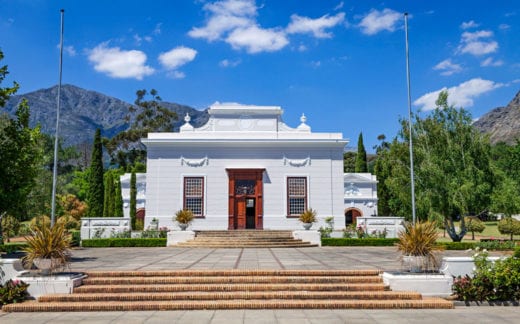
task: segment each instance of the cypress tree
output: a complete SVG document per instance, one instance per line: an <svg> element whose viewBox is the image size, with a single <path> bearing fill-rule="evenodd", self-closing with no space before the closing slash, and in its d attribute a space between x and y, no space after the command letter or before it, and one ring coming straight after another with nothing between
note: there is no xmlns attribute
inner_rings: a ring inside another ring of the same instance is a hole
<svg viewBox="0 0 520 324"><path fill-rule="evenodd" d="M115 192L114 183L113 171L111 170L106 172L105 177L105 193L104 198L105 196L104 207L104 216L107 217L113 217L114 215Z"/></svg>
<svg viewBox="0 0 520 324"><path fill-rule="evenodd" d="M113 216L116 217L122 217L124 216L123 207L123 202L121 184L119 177L118 175L115 181L115 194L114 209Z"/></svg>
<svg viewBox="0 0 520 324"><path fill-rule="evenodd" d="M136 198L137 194L136 185L136 175L134 171L133 170L131 174L130 185L130 211L131 225L132 229L135 229L136 221Z"/></svg>
<svg viewBox="0 0 520 324"><path fill-rule="evenodd" d="M363 137L361 132L358 139L358 152L357 152L355 168L355 172L361 173L368 172L367 157L366 151L363 142Z"/></svg>
<svg viewBox="0 0 520 324"><path fill-rule="evenodd" d="M104 177L102 155L102 150L101 133L100 129L97 129L95 135L90 168L89 182L89 186L87 194L89 207L88 214L91 217L100 217L103 215L104 197Z"/></svg>

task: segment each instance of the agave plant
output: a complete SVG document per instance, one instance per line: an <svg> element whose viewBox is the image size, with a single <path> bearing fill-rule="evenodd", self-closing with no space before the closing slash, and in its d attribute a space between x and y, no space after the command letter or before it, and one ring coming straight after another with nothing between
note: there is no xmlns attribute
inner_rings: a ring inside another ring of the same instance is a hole
<svg viewBox="0 0 520 324"><path fill-rule="evenodd" d="M194 216L192 211L187 209L184 209L177 211L174 218L177 223L178 223L181 230L186 230L186 229L193 220Z"/></svg>
<svg viewBox="0 0 520 324"><path fill-rule="evenodd" d="M31 231L31 235L26 236L27 246L24 250L26 254L22 260L23 264L30 266L41 261L46 260L49 264L49 273L56 269L67 265L70 258L70 248L71 238L65 228L64 224L60 224L56 223L53 227L42 225Z"/></svg>
<svg viewBox="0 0 520 324"><path fill-rule="evenodd" d="M316 222L316 218L317 212L311 208L304 211L304 212L300 214L299 219L302 223L314 223Z"/></svg>
<svg viewBox="0 0 520 324"><path fill-rule="evenodd" d="M431 269L436 263L436 257L435 252L442 248L435 244L438 236L436 223L432 222L418 222L415 224L409 223L405 224L403 231L399 232L397 246L398 250L402 252L403 256L403 260L409 260L411 269L414 272L421 270Z"/></svg>

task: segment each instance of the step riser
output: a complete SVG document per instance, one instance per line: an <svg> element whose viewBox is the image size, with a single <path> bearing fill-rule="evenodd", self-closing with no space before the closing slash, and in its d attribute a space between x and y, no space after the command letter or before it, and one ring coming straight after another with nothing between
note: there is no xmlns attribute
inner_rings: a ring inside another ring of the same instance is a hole
<svg viewBox="0 0 520 324"><path fill-rule="evenodd" d="M165 284L212 284L225 283L229 284L254 283L290 283L294 284L309 283L380 283L381 279L377 277L289 277L162 277L140 278L131 277L129 278L88 278L83 280L83 285L127 285L131 284L138 285Z"/></svg>
<svg viewBox="0 0 520 324"><path fill-rule="evenodd" d="M313 299L330 299L343 300L347 299L366 300L421 300L421 295L417 293L379 292L366 293L362 292L308 292L304 291L296 292L280 291L282 292L234 292L204 293L198 292L176 293L161 293L151 294L147 293L135 294L106 294L102 293L94 294L62 295L54 295L42 296L38 302L79 302L102 301L162 301L185 300L205 300L209 301L218 300L224 300L245 299L250 300L273 299L300 299L304 300Z"/></svg>
<svg viewBox="0 0 520 324"><path fill-rule="evenodd" d="M287 276L309 277L318 276L332 277L339 276L347 276L351 277L358 276L365 277L381 275L381 270L280 270L258 269L233 269L231 270L169 270L147 271L86 271L85 273L89 278L100 277L130 277L134 276L141 277L163 277L167 276L184 277L215 277L224 276L228 277L235 276L278 276L276 277Z"/></svg>

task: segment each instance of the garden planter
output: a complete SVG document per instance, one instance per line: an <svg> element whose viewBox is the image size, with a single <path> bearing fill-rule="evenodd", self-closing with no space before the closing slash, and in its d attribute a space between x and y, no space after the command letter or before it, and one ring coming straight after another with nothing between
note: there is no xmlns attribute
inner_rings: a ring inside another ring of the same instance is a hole
<svg viewBox="0 0 520 324"><path fill-rule="evenodd" d="M419 273L423 272L427 270L428 262L427 257L423 256L406 255L402 257L404 269L408 270L413 273Z"/></svg>
<svg viewBox="0 0 520 324"><path fill-rule="evenodd" d="M180 231L185 231L187 229L188 225L188 224L179 223L179 225L178 223L180 229L182 230Z"/></svg>
<svg viewBox="0 0 520 324"><path fill-rule="evenodd" d="M303 226L305 230L310 230L310 228L311 228L313 224L311 223L303 223Z"/></svg>

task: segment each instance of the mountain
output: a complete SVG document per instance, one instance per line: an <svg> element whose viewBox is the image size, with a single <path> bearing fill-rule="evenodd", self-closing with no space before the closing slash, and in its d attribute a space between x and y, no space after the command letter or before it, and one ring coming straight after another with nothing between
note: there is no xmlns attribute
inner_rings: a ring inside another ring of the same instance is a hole
<svg viewBox="0 0 520 324"><path fill-rule="evenodd" d="M495 108L478 119L473 125L482 132L490 135L491 143L495 144L499 142L504 142L510 144L516 143L516 140L520 140L520 90L507 106Z"/></svg>
<svg viewBox="0 0 520 324"><path fill-rule="evenodd" d="M87 90L71 85L63 85L61 89L60 122L59 136L63 138L66 146L92 142L97 128L101 129L103 136L110 138L129 127L131 121L137 113L131 113L128 108L133 105L124 101L93 91ZM43 133L54 135L55 131L57 100L57 86L11 97L4 108L10 115L14 115L16 108L23 98L27 99L30 107L30 125L34 126L39 123ZM189 112L191 118L191 122L194 127L199 127L207 122L209 117L206 111L200 111L187 106L166 102L160 102L164 107L177 113L178 119L174 126L175 131L184 123L183 117ZM130 115L130 122L125 118Z"/></svg>

